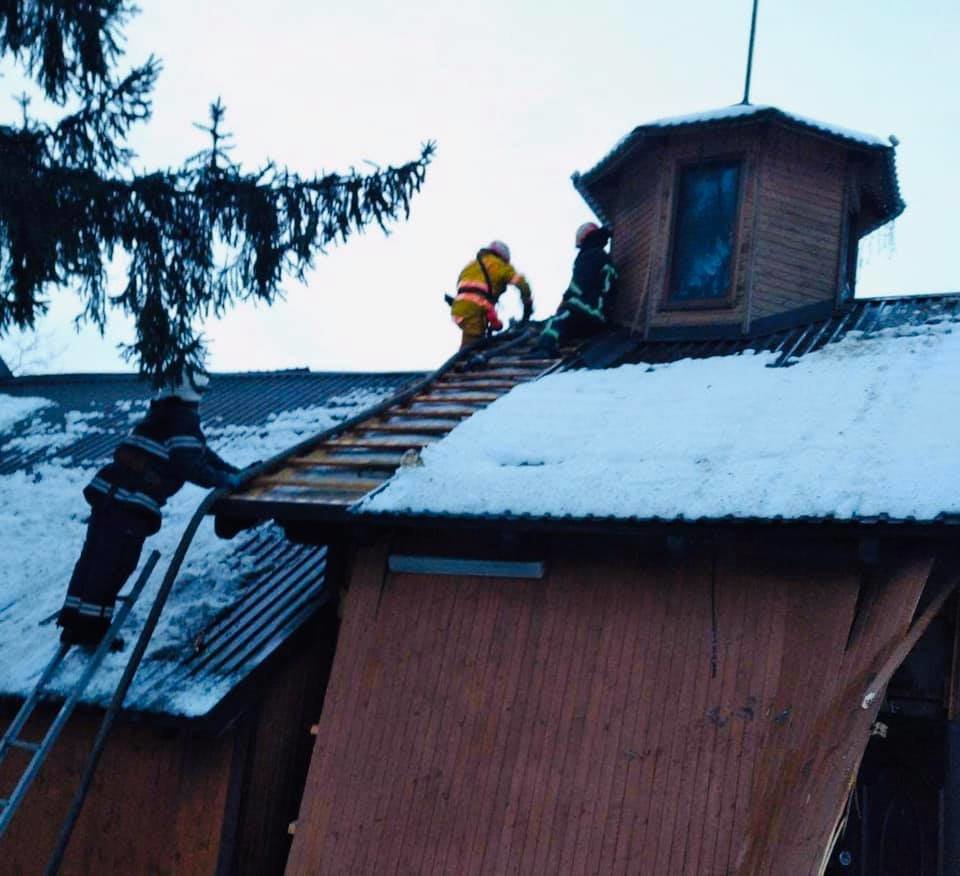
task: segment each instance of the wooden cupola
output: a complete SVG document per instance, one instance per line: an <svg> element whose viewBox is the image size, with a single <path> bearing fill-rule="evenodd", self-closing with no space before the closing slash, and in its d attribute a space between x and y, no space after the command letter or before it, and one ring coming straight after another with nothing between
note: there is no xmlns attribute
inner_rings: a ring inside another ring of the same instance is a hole
<svg viewBox="0 0 960 876"><path fill-rule="evenodd" d="M799 117L770 106L737 105L710 112L661 120L634 128L596 167L573 177L574 185L602 221L613 229L612 251L621 275L615 314L616 322L651 339L755 336L828 316L855 294L858 240L900 214L904 208L896 175L894 137L888 141Z"/></svg>

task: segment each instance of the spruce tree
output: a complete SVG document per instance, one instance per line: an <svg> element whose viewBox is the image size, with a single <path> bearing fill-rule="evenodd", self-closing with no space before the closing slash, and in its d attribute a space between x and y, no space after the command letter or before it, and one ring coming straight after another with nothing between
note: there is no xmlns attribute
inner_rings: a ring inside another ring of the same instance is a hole
<svg viewBox="0 0 960 876"><path fill-rule="evenodd" d="M194 327L198 320L223 313L231 304L251 297L271 304L278 296L285 277L302 279L318 254L374 223L385 231L393 220L408 217L411 197L421 188L434 146L426 142L415 161L366 173L328 173L306 178L270 161L250 172L231 160L222 102L213 102L206 130L210 145L177 168L137 173L127 141L130 130L151 117L151 93L161 68L156 58L123 70L122 29L134 10L126 0L0 0L0 56L12 57L62 112L53 124L31 118L25 98L15 122L0 125L0 336L13 328L32 328L47 306L47 296L58 287L74 285L84 300L83 319L103 330L109 308L116 308L134 318L135 340L122 352L158 385L179 379L185 367L203 366L204 344ZM122 289L107 289L107 265L125 253L126 275Z"/></svg>

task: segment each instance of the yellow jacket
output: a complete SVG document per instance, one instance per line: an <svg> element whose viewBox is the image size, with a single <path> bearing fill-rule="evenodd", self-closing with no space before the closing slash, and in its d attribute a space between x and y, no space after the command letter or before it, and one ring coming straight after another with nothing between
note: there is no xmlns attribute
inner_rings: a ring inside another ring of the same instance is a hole
<svg viewBox="0 0 960 876"><path fill-rule="evenodd" d="M469 263L460 273L457 292L477 292L488 295L496 302L510 284L519 290L524 307L532 307L532 293L526 280L513 266L491 250L483 249L478 254L478 258ZM479 261L482 257L492 288L488 288L485 276Z"/></svg>

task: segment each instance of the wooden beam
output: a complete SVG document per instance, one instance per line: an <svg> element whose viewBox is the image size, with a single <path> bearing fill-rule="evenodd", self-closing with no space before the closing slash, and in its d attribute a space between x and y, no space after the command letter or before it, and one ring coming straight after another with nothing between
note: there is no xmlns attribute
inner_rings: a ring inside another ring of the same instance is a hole
<svg viewBox="0 0 960 876"><path fill-rule="evenodd" d="M402 408L390 412L390 416L410 418L437 419L455 419L459 420L470 416L477 411L475 408L457 408L452 406L441 411L431 410L414 410L407 408Z"/></svg>
<svg viewBox="0 0 960 876"><path fill-rule="evenodd" d="M411 435L446 435L460 422L457 420L446 423L407 423L383 422L373 423L359 431L375 433L376 432L395 433ZM436 420L442 420L442 416L437 416Z"/></svg>
<svg viewBox="0 0 960 876"><path fill-rule="evenodd" d="M418 396L411 400L411 404L423 404L454 405L458 404L482 406L499 398L502 394L486 392L477 392L466 395L456 395L452 394L448 396L431 394ZM432 387L431 393L436 392L441 387Z"/></svg>
<svg viewBox="0 0 960 876"><path fill-rule="evenodd" d="M453 380L444 380L436 385L436 388L465 390L478 389L498 389L507 391L520 384L527 381L518 381L479 379L467 380L463 379Z"/></svg>
<svg viewBox="0 0 960 876"><path fill-rule="evenodd" d="M321 466L354 469L367 469L391 471L399 467L402 461L402 455L380 455L371 453L347 457L339 457L326 454L312 454L306 457L294 458L288 461L290 466L308 468Z"/></svg>
<svg viewBox="0 0 960 876"><path fill-rule="evenodd" d="M288 475L281 473L264 477L259 482L274 486L287 486L304 487L332 491L344 490L364 493L374 489L384 483L386 479L337 478L317 477L305 477L298 472L292 475Z"/></svg>
<svg viewBox="0 0 960 876"><path fill-rule="evenodd" d="M903 662L936 615L937 615L960 582L960 570L956 570L934 597L920 616L916 618L904 637L888 657L867 689L861 703L862 709L868 709L887 685L895 672Z"/></svg>
<svg viewBox="0 0 960 876"><path fill-rule="evenodd" d="M366 437L353 438L345 435L324 442L322 447L333 449L340 448L399 449L419 449L437 439L426 435L418 439L404 441L395 436L382 438Z"/></svg>

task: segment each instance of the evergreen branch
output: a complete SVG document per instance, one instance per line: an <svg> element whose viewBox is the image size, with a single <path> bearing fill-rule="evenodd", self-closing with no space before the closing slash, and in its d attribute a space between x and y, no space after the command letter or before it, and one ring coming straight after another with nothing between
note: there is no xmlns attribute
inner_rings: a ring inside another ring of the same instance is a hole
<svg viewBox="0 0 960 876"><path fill-rule="evenodd" d="M209 123L199 126L210 138L206 148L187 159L180 168L139 175L133 172L127 139L133 126L150 118L151 94L161 67L153 57L118 80L111 74L121 55L119 29L132 10L125 0L0 0L0 54L12 52L56 102L75 97L80 106L51 126L30 118L23 99L21 126L0 126L0 336L12 327L31 328L47 308L47 293L55 287L74 283L85 301L80 318L103 331L110 309L118 309L134 318L136 337L122 352L159 385L179 377L184 367L201 364L206 351L195 326L211 313L219 315L235 302L253 297L269 304L281 297L284 277L304 278L316 255L374 223L386 233L392 222L409 217L411 199L422 187L435 144L424 143L418 158L399 166L304 177L271 162L249 173L231 159L232 137L225 127L226 108L219 99L211 105ZM128 259L125 288L112 297L107 286L107 267L120 250Z"/></svg>
<svg viewBox="0 0 960 876"><path fill-rule="evenodd" d="M71 95L82 95L108 80L110 71L122 54L119 32L135 8L124 0L0 0L0 54L11 53L37 82L48 98L62 104Z"/></svg>

